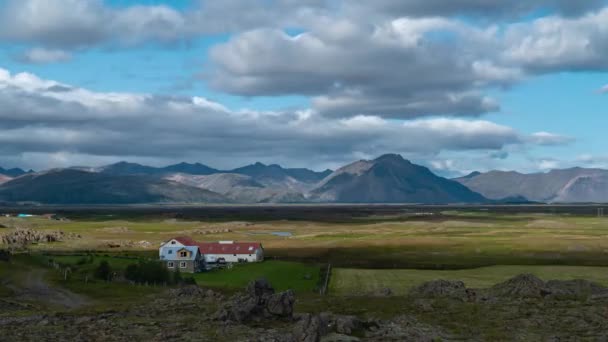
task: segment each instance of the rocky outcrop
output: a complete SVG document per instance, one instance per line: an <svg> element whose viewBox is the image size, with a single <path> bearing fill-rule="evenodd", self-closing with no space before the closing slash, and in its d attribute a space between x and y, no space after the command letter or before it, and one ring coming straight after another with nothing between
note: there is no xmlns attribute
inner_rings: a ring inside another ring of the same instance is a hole
<svg viewBox="0 0 608 342"><path fill-rule="evenodd" d="M169 293L171 297L184 298L196 298L217 299L221 299L222 295L210 289L204 289L196 285L189 285L170 290Z"/></svg>
<svg viewBox="0 0 608 342"><path fill-rule="evenodd" d="M489 295L493 297L506 298L541 298L551 293L551 292L543 281L537 277L531 274L521 274L501 283L494 285L489 291Z"/></svg>
<svg viewBox="0 0 608 342"><path fill-rule="evenodd" d="M264 279L259 279L248 284L245 294L238 295L233 298L218 311L216 318L223 321L232 321L241 323L266 319L291 319L293 316L293 306L295 302L295 294L290 290L284 292L276 293L273 287Z"/></svg>
<svg viewBox="0 0 608 342"><path fill-rule="evenodd" d="M553 280L546 282L546 288L550 293L550 298L561 299L586 298L590 297L608 296L608 288L602 286L598 284L582 279L578 279L574 280Z"/></svg>
<svg viewBox="0 0 608 342"><path fill-rule="evenodd" d="M426 282L410 291L410 295L419 298L448 298L467 301L471 295L462 281L434 280L435 281Z"/></svg>
<svg viewBox="0 0 608 342"><path fill-rule="evenodd" d="M5 234L1 236L0 241L3 244L11 246L24 246L35 243L46 243L57 242L72 239L81 238L80 234L69 233L65 233L62 231L42 231L30 229L17 229Z"/></svg>

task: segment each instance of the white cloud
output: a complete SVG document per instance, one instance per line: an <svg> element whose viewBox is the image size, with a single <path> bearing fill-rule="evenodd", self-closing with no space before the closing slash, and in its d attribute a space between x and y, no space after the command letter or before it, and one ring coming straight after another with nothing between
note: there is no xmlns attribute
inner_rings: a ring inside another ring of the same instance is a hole
<svg viewBox="0 0 608 342"><path fill-rule="evenodd" d="M17 160L21 155L35 156L38 160L31 160L29 166L42 160L50 161L74 157L74 161L119 159L196 160L219 166L256 160L277 162L298 166L323 165L328 159L336 163L349 161L360 155L377 155L390 151L421 155L433 155L443 151L500 150L506 146L526 144L525 139L511 128L483 120L443 119L422 119L403 122L362 115L349 118L326 118L313 109L298 111L263 112L247 110L233 111L217 103L201 98L171 97L142 94L96 92L40 78L30 74L12 74L0 68L0 127L0 160Z"/></svg>
<svg viewBox="0 0 608 342"><path fill-rule="evenodd" d="M602 87L599 90L599 92L604 94L608 93L608 85L606 85Z"/></svg>
<svg viewBox="0 0 608 342"><path fill-rule="evenodd" d="M608 61L605 57L608 46L608 8L577 18L564 18L557 16L539 18L530 23L523 23L510 26L506 33L506 42L508 46L505 54L506 58L515 63L536 72L592 70L606 70L608 66Z"/></svg>

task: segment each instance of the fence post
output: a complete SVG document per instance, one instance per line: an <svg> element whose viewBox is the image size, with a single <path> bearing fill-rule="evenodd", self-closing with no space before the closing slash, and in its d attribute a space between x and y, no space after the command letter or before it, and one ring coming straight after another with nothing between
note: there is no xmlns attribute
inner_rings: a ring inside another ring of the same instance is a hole
<svg viewBox="0 0 608 342"><path fill-rule="evenodd" d="M327 291L328 283L329 285L329 280L331 273L331 265L332 264L328 263L327 274L326 272L325 280L324 284L321 290L321 295L326 295Z"/></svg>

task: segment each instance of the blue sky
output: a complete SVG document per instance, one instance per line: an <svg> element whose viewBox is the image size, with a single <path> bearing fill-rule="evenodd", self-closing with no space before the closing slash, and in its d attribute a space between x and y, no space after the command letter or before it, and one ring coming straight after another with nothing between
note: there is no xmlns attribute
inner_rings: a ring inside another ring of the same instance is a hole
<svg viewBox="0 0 608 342"><path fill-rule="evenodd" d="M0 1L0 72L0 104L5 104L0 111L0 166L43 169L73 165L99 165L124 159L158 165L185 160L229 168L260 160L297 167L334 168L352 160L374 157L384 153L399 153L446 176L459 175L475 170L504 169L534 172L571 166L608 167L604 130L607 95L599 90L608 84L608 64L604 60L608 35L608 8L604 0L575 4L559 0L531 1L519 4L498 0L479 6L463 0L450 2L413 0L368 2L263 0L249 1L40 0ZM68 86L70 91L54 92L47 89L49 84ZM107 142L113 139L124 144L122 150Z"/></svg>

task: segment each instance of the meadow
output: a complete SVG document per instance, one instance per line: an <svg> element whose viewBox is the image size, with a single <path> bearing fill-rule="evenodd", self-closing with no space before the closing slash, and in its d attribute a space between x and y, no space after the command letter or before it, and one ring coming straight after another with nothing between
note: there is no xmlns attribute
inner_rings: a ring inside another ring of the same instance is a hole
<svg viewBox="0 0 608 342"><path fill-rule="evenodd" d="M77 263L81 256L68 256L74 254L96 253L98 262L105 255L121 270L132 261L133 257L154 258L160 243L176 236L186 235L200 241L232 240L261 242L265 248L266 261L260 264L240 265L232 269L195 275L198 284L216 288L241 288L250 280L261 276L269 278L278 289L291 287L301 292L315 292L321 266L331 264L333 268L330 285L330 295L358 295L370 293L381 287L390 287L399 295L421 282L439 278L464 280L470 287L486 287L519 273L530 272L547 279L585 278L608 285L604 270L608 265L608 218L592 216L595 208L577 207L571 211L546 207L501 207L494 211L483 208L441 208L363 207L359 210L339 207L309 207L301 209L256 207L243 209L229 208L212 219L208 213L198 215L194 209L184 213L172 210L133 212L109 208L99 212L86 212L63 213L69 221L48 220L41 217L21 218L0 218L0 224L8 228L0 229L0 233L17 227L41 230L58 230L82 236L57 243L41 243L30 247L31 251L53 253L58 261Z"/></svg>

